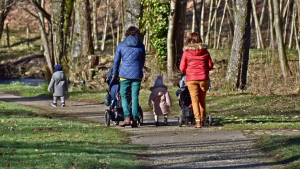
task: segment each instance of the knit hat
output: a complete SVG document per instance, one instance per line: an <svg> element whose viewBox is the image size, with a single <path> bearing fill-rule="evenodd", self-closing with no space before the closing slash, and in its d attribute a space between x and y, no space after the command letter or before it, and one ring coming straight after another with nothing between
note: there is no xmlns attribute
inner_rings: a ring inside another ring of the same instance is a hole
<svg viewBox="0 0 300 169"><path fill-rule="evenodd" d="M158 75L156 81L155 79L154 87L163 86L164 86L163 81L163 77L160 75Z"/></svg>
<svg viewBox="0 0 300 169"><path fill-rule="evenodd" d="M55 65L54 72L58 71L62 71L62 65Z"/></svg>
<svg viewBox="0 0 300 169"><path fill-rule="evenodd" d="M156 80L155 81L154 86L150 87L150 90L153 90L154 88L161 87L167 88L163 83L163 77L160 75L158 75Z"/></svg>

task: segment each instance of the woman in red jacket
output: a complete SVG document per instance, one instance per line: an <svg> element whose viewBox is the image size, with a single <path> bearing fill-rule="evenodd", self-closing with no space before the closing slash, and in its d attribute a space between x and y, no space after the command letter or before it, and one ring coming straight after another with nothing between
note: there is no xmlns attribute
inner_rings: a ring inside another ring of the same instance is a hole
<svg viewBox="0 0 300 169"><path fill-rule="evenodd" d="M187 84L191 97L193 109L196 121L195 128L199 128L203 127L206 114L205 107L205 101L206 93L208 89L209 85L209 72L213 67L213 63L210 56L209 52L207 50L206 45L202 41L198 33L191 33L188 37L185 45L183 49L184 51L181 61L180 66L181 71L186 74L186 78Z"/></svg>

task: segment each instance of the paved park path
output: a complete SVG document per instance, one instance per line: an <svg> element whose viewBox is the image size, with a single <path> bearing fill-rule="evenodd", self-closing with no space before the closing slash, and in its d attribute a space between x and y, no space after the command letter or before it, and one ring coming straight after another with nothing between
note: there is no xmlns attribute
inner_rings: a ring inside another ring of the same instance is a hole
<svg viewBox="0 0 300 169"><path fill-rule="evenodd" d="M149 149L138 157L142 164L141 169L155 168L160 169L166 168L179 169L184 168L221 169L230 168L228 169L252 168L256 169L277 168L284 168L284 165L273 161L269 158L256 146L257 138L255 133L244 131L225 131L221 126L213 126L200 129L195 129L190 126L177 127L177 117L169 117L169 126L160 126L156 127L154 121L152 113L148 112L144 112L144 125L137 128L126 127L122 128L111 124L111 127L130 132L134 134L131 138L132 143L146 145ZM66 101L66 107L58 107L54 108L50 104L52 100L52 96L41 96L30 98L4 93L0 92L0 100L11 102L39 109L43 113L48 113L60 118L68 118L84 120L99 123L104 123L104 112L107 107L103 104L75 101L68 99ZM265 134L272 134L272 132L262 130L257 132L258 135ZM290 134L300 134L300 130L289 131ZM284 130L279 132L286 133Z"/></svg>

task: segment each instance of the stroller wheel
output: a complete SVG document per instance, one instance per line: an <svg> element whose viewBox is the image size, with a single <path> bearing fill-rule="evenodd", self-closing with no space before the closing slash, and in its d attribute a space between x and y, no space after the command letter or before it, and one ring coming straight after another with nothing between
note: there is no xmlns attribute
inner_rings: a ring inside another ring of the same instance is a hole
<svg viewBox="0 0 300 169"><path fill-rule="evenodd" d="M138 114L139 112L139 117L138 121L140 126L143 125L143 112L140 106L139 107L139 111Z"/></svg>
<svg viewBox="0 0 300 169"><path fill-rule="evenodd" d="M179 116L178 119L178 126L181 127L182 127L182 125L183 121L181 116Z"/></svg>
<svg viewBox="0 0 300 169"><path fill-rule="evenodd" d="M110 111L108 110L107 110L105 112L105 124L108 128L110 125L110 117L111 119L110 115Z"/></svg>
<svg viewBox="0 0 300 169"><path fill-rule="evenodd" d="M140 126L143 125L143 116L140 116L139 118L139 122L138 120Z"/></svg>
<svg viewBox="0 0 300 169"><path fill-rule="evenodd" d="M208 115L207 118L208 126L211 126L212 124L212 119L211 115Z"/></svg>

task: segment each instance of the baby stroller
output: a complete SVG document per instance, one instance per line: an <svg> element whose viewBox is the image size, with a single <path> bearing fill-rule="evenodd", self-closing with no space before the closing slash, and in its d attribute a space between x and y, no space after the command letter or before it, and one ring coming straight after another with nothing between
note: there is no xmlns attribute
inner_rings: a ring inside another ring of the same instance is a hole
<svg viewBox="0 0 300 169"><path fill-rule="evenodd" d="M111 68L107 76L107 82L109 86L108 94L109 93L111 97L111 102L109 105L109 109L106 109L105 112L105 124L108 128L110 125L110 120L114 121L115 125L118 125L120 121L124 121L124 114L121 102L120 91L120 83L118 79L115 79L111 77L112 68ZM143 112L140 106L139 107L139 115L138 124L141 125L143 124ZM131 103L130 106L131 108Z"/></svg>
<svg viewBox="0 0 300 169"><path fill-rule="evenodd" d="M180 97L179 98L179 105L181 109L182 113L178 118L178 123L179 127L182 127L183 124L188 125L190 122L193 126L195 124L195 120L193 111L191 98L186 82L186 75L182 73L180 82L178 84L179 89L176 92L176 96ZM209 115L207 115L205 119L204 125L209 126L213 125L212 124L212 117Z"/></svg>

